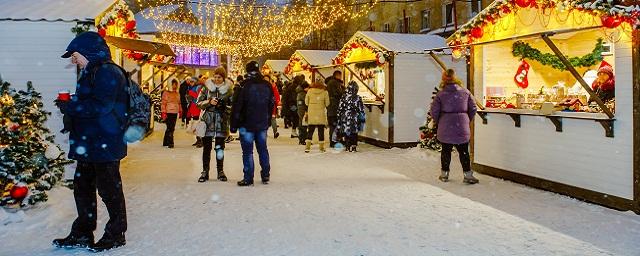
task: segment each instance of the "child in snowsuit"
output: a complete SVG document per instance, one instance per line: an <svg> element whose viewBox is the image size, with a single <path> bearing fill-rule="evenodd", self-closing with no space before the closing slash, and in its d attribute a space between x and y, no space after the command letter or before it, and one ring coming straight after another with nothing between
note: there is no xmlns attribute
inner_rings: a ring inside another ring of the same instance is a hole
<svg viewBox="0 0 640 256"><path fill-rule="evenodd" d="M358 94L358 86L355 81L351 81L347 87L345 92L340 101L338 108L338 122L336 128L337 136L344 137L345 149L350 152L357 152L357 137L359 132L364 130L365 118L365 114L364 105L362 99Z"/></svg>

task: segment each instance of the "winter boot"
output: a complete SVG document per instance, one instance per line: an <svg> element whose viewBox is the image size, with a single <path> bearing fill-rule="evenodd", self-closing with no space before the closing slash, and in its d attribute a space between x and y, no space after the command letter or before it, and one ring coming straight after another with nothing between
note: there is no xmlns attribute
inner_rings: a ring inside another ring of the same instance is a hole
<svg viewBox="0 0 640 256"><path fill-rule="evenodd" d="M61 248L65 248L69 249L76 248L87 248L93 245L94 241L94 235L91 233L82 235L78 234L74 234L73 232L67 236L68 237L53 240L52 244L56 247Z"/></svg>
<svg viewBox="0 0 640 256"><path fill-rule="evenodd" d="M464 178L463 182L469 184L475 184L479 182L479 180L473 176L473 172L471 171L467 171L469 172L464 172Z"/></svg>
<svg viewBox="0 0 640 256"><path fill-rule="evenodd" d="M195 144L196 148L202 148L203 146L203 142L201 137L197 137L197 140Z"/></svg>
<svg viewBox="0 0 640 256"><path fill-rule="evenodd" d="M289 137L293 138L297 138L298 136L298 134L297 129L292 129L291 136Z"/></svg>
<svg viewBox="0 0 640 256"><path fill-rule="evenodd" d="M326 152L324 141L320 141L319 144L319 148L320 152L324 152L322 153Z"/></svg>
<svg viewBox="0 0 640 256"><path fill-rule="evenodd" d="M201 183L205 182L209 180L209 171L210 170L206 169L202 171L201 175L198 180L199 183Z"/></svg>
<svg viewBox="0 0 640 256"><path fill-rule="evenodd" d="M276 139L280 136L279 132L275 132L274 137L274 139Z"/></svg>
<svg viewBox="0 0 640 256"><path fill-rule="evenodd" d="M311 149L311 140L306 140L305 143L305 153L309 153Z"/></svg>
<svg viewBox="0 0 640 256"><path fill-rule="evenodd" d="M217 179L220 181L226 182L227 180L227 178L223 170L223 160L217 160Z"/></svg>
<svg viewBox="0 0 640 256"><path fill-rule="evenodd" d="M441 171L441 175L439 176L439 180L443 182L448 182L449 178L449 171L443 171L445 170Z"/></svg>
<svg viewBox="0 0 640 256"><path fill-rule="evenodd" d="M349 152L357 152L357 146L355 145L351 145L349 148Z"/></svg>
<svg viewBox="0 0 640 256"><path fill-rule="evenodd" d="M242 187L247 186L253 186L253 181L240 180L242 181L238 181L237 184L237 185Z"/></svg>
<svg viewBox="0 0 640 256"><path fill-rule="evenodd" d="M124 246L126 242L124 234L120 234L115 236L105 234L98 242L93 245L89 247L89 250L93 252L99 252L108 250Z"/></svg>

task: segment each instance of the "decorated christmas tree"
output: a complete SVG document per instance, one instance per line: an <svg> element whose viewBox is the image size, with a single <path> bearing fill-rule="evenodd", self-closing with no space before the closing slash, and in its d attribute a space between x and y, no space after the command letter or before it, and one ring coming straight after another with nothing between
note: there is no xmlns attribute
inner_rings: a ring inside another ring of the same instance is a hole
<svg viewBox="0 0 640 256"><path fill-rule="evenodd" d="M17 91L9 86L10 84L0 79L0 193L0 206L18 208L48 200L46 191L51 189L60 181L64 171L64 166L70 163L66 158L64 153L54 142L54 137L44 124L50 113L43 110L42 97L34 89L30 81L27 85L27 91Z"/></svg>
<svg viewBox="0 0 640 256"><path fill-rule="evenodd" d="M425 148L436 151L441 151L442 147L441 143L437 139L437 128L435 126L429 110L427 117L425 125L419 127L420 137L420 147ZM432 102L435 96L441 89L437 86L436 86L432 95Z"/></svg>

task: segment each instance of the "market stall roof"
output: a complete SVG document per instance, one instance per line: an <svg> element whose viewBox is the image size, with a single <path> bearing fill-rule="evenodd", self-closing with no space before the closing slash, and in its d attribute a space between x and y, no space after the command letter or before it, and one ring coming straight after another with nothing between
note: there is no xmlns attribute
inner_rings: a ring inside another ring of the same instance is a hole
<svg viewBox="0 0 640 256"><path fill-rule="evenodd" d="M0 21L5 21L9 20L16 21L44 21L85 22L93 22L94 19L116 2L113 0L67 0L63 1L57 0L2 0L0 3Z"/></svg>
<svg viewBox="0 0 640 256"><path fill-rule="evenodd" d="M398 53L415 53L422 54L425 49L441 47L447 46L444 38L436 35L422 34L391 33L384 32L358 31L349 41L347 44L352 41L357 40L357 38L362 38L366 39L383 50L384 51Z"/></svg>
<svg viewBox="0 0 640 256"><path fill-rule="evenodd" d="M106 36L105 39L108 43L113 45L119 48L141 52L158 54L166 56L176 56L175 54L169 45L162 43L141 40L135 39L124 38L118 37Z"/></svg>
<svg viewBox="0 0 640 256"><path fill-rule="evenodd" d="M288 64L289 61L287 60L267 60L265 63L265 65L270 67L273 70L277 72L284 72L284 70Z"/></svg>
<svg viewBox="0 0 640 256"><path fill-rule="evenodd" d="M333 57L335 57L338 52L337 51L317 50L297 50L293 55L298 55L304 59L308 64L314 67L318 67L331 65L331 61Z"/></svg>
<svg viewBox="0 0 640 256"><path fill-rule="evenodd" d="M627 6L621 5L615 5L608 1L570 0L566 1L548 0L534 1L535 4L524 7L518 6L519 1L500 0L496 0L477 15L464 24L446 40L451 45L461 45L467 43L478 41L478 38L474 38L474 29L476 29L478 35L482 35L482 27L490 24L494 24L500 19L508 16L513 13L519 14L521 11L529 9L540 10L544 13L556 10L563 11L577 11L592 15L602 18L602 20L595 18L591 25L586 22L581 22L577 26L588 27L595 25L607 27L604 23L608 18L613 22L617 22L618 26L622 23L627 22L636 29L640 28L640 5L631 5Z"/></svg>

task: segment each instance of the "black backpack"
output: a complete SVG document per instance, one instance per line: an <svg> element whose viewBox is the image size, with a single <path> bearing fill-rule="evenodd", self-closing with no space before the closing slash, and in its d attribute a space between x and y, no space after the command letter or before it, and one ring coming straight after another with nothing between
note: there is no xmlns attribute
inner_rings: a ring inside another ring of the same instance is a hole
<svg viewBox="0 0 640 256"><path fill-rule="evenodd" d="M150 124L150 111L151 107L150 102L150 97L142 91L140 86L134 81L130 77L128 72L118 65L112 62L104 62L103 64L110 64L119 68L123 73L127 82L125 89L128 94L129 101L126 115L127 120L123 122L122 128L126 131L125 135L128 142L134 142L142 139L143 135L145 134ZM97 67L92 73L91 79L93 80ZM132 130L136 130L135 134L130 134Z"/></svg>

